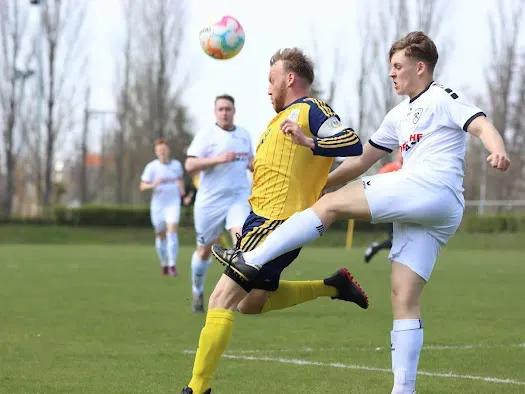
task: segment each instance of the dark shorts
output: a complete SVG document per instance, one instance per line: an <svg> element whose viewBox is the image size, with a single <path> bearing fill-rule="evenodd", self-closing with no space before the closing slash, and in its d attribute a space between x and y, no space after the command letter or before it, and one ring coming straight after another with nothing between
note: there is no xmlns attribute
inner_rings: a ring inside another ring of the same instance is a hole
<svg viewBox="0 0 525 394"><path fill-rule="evenodd" d="M245 291L249 292L253 289L260 289L270 291L274 291L278 289L281 272L293 262L299 255L301 248L299 248L282 255L264 265L256 279L248 283L244 282L240 283L229 267L226 268L225 274L233 279L242 286ZM273 220L262 217L251 212L244 223L242 231L241 249L246 252L254 249L264 241L268 235L282 224L285 220Z"/></svg>

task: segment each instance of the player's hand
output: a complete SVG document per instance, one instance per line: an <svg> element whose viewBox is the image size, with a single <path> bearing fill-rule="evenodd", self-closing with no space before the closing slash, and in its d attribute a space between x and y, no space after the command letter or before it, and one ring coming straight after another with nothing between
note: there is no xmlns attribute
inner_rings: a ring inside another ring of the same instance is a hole
<svg viewBox="0 0 525 394"><path fill-rule="evenodd" d="M216 157L218 165L219 164L228 163L234 161L236 158L236 153L231 151L227 151L229 152L224 152L219 155Z"/></svg>
<svg viewBox="0 0 525 394"><path fill-rule="evenodd" d="M497 169L501 171L506 171L510 166L510 160L505 152L501 153L495 153L497 152L493 153L488 156L487 161L492 167Z"/></svg>
<svg viewBox="0 0 525 394"><path fill-rule="evenodd" d="M152 184L152 189L154 189L158 187L162 182L163 180L162 178L158 178L157 180L156 178Z"/></svg>
<svg viewBox="0 0 525 394"><path fill-rule="evenodd" d="M183 198L183 202L184 206L188 206L190 205L192 200L192 196L191 195L187 195L187 196Z"/></svg>
<svg viewBox="0 0 525 394"><path fill-rule="evenodd" d="M289 135L294 143L300 145L308 147L313 149L313 140L305 136L300 126L295 122L289 119L285 119L280 126L282 131L285 135Z"/></svg>

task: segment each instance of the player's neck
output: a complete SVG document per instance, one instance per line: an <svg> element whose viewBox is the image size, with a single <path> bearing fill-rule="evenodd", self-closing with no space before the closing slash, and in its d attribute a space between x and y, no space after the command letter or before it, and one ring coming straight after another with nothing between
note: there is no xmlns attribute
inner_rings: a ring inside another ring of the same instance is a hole
<svg viewBox="0 0 525 394"><path fill-rule="evenodd" d="M428 79L427 77L426 79L418 81L417 85L408 95L410 99L410 103L416 99L422 94L429 89L430 86L433 82L433 78Z"/></svg>
<svg viewBox="0 0 525 394"><path fill-rule="evenodd" d="M158 160L163 164L168 164L170 161L170 159L168 158L164 160L160 159Z"/></svg>
<svg viewBox="0 0 525 394"><path fill-rule="evenodd" d="M302 92L295 92L290 94L285 102L285 108L296 101L304 97L308 97L308 92L304 92L300 91Z"/></svg>
<svg viewBox="0 0 525 394"><path fill-rule="evenodd" d="M218 123L215 124L220 128L225 131L229 131L230 132L235 130L236 128L237 127L233 124L229 125L221 125Z"/></svg>

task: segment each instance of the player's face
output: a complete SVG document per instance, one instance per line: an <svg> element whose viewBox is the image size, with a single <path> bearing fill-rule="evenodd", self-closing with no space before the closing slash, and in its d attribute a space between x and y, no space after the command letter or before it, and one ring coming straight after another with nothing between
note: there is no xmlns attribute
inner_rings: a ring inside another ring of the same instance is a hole
<svg viewBox="0 0 525 394"><path fill-rule="evenodd" d="M222 128L228 130L232 129L234 124L234 119L235 109L233 104L230 100L224 99L218 99L215 105L215 115L217 124Z"/></svg>
<svg viewBox="0 0 525 394"><path fill-rule="evenodd" d="M399 95L408 95L412 94L414 90L417 90L418 75L421 71L419 65L420 62L410 57L405 57L405 50L402 50L395 53L392 57L390 62L391 64L391 70L389 75L392 79L396 93Z"/></svg>
<svg viewBox="0 0 525 394"><path fill-rule="evenodd" d="M165 144L160 144L155 146L155 153L159 161L166 163L168 162L170 154L170 148Z"/></svg>
<svg viewBox="0 0 525 394"><path fill-rule="evenodd" d="M273 108L277 113L283 110L286 105L286 96L287 78L282 61L277 62L271 66L269 76L269 82L268 95L270 96Z"/></svg>

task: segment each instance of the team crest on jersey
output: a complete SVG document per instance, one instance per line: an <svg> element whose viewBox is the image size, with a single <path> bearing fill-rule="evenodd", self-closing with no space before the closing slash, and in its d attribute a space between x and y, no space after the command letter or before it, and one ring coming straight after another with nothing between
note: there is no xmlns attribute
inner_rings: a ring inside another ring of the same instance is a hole
<svg viewBox="0 0 525 394"><path fill-rule="evenodd" d="M300 109L293 109L288 116L287 119L291 120L295 122L297 122L297 121L299 117Z"/></svg>
<svg viewBox="0 0 525 394"><path fill-rule="evenodd" d="M342 127L342 123L336 118L334 116L329 122L328 126L333 129L338 129Z"/></svg>
<svg viewBox="0 0 525 394"><path fill-rule="evenodd" d="M421 117L423 110L423 108L419 108L415 110L413 114L413 118L412 120L415 125L419 120Z"/></svg>

